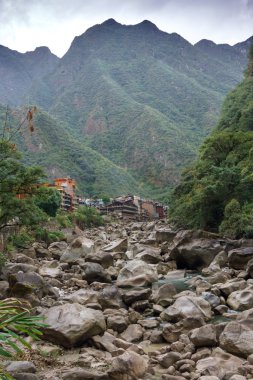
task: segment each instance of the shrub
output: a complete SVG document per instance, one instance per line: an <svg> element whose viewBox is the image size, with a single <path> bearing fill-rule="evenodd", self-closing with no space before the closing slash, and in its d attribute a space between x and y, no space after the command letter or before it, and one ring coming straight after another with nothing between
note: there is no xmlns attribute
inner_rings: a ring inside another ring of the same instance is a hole
<svg viewBox="0 0 253 380"><path fill-rule="evenodd" d="M64 240L65 236L64 235L61 231L49 231L46 229L39 227L35 230L34 234L37 241L38 240L43 241L48 245L54 242Z"/></svg>
<svg viewBox="0 0 253 380"><path fill-rule="evenodd" d="M103 224L104 224L104 222L103 218L96 208L92 207L82 206L72 213L72 219L77 225L80 229L84 229L86 227L99 226Z"/></svg>
<svg viewBox="0 0 253 380"><path fill-rule="evenodd" d="M12 244L14 247L19 248L27 248L34 240L32 236L28 233L24 231L23 232L16 234L11 235L8 239L8 242Z"/></svg>

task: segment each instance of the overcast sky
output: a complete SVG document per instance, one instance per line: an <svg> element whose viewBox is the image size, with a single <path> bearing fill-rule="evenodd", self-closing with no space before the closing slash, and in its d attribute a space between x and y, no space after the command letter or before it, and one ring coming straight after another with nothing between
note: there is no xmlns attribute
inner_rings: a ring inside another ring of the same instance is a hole
<svg viewBox="0 0 253 380"><path fill-rule="evenodd" d="M22 52L34 50L38 46L48 46L52 52L61 57L68 49L74 37L83 33L89 27L102 22L109 18L113 18L117 21L124 24L135 24L147 19L156 24L158 28L169 33L176 32L193 44L202 39L210 39L217 43L226 43L233 44L243 41L253 35L253 0L0 0L0 44Z"/></svg>

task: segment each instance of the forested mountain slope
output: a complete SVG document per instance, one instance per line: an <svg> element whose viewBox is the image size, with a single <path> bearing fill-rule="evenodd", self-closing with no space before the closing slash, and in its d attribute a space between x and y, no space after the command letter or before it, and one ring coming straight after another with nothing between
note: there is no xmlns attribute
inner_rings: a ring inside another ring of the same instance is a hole
<svg viewBox="0 0 253 380"><path fill-rule="evenodd" d="M79 193L91 196L100 195L107 195L114 196L127 192L133 192L145 195L144 191L133 177L124 169L117 166L101 155L90 148L85 146L72 137L65 124L56 120L46 113L39 110L36 112L34 120L34 131L32 134L25 124L17 134L17 127L23 119L25 114L23 108L12 111L8 109L7 120L6 124L6 108L0 106L0 121L1 125L7 124L7 132L11 137L12 141L16 142L18 147L23 153L23 160L26 164L39 165L43 167L48 176L49 181L56 177L67 176L67 175L77 179Z"/></svg>
<svg viewBox="0 0 253 380"><path fill-rule="evenodd" d="M0 91L0 104L5 104L14 105L27 103L30 101L29 90L32 85L53 70L59 62L59 58L50 52L50 50L46 47L41 47L37 48L33 51L29 52L23 54L0 45L0 76L1 80Z"/></svg>
<svg viewBox="0 0 253 380"><path fill-rule="evenodd" d="M250 51L249 64L243 81L226 97L219 122L217 127L201 147L198 159L195 164L184 172L180 185L176 187L172 197L171 210L171 217L178 226L216 230L231 237L253 236L253 46Z"/></svg>
<svg viewBox="0 0 253 380"><path fill-rule="evenodd" d="M61 60L57 68L45 79L43 87L34 88L34 100L50 112L71 125L74 134L85 138L85 143L117 164L128 168L136 175L141 176L144 181L160 187L177 180L179 171L194 157L196 149L205 136L216 123L223 97L241 78L246 64L246 54L231 47L231 60L227 59L226 53L227 47L219 47L226 58L208 55L198 47L193 46L177 34L168 34L161 31L148 20L137 25L129 26L122 25L113 20L109 20L102 24L92 27L82 35L75 38L69 50Z"/></svg>
<svg viewBox="0 0 253 380"><path fill-rule="evenodd" d="M110 19L89 29L82 35L75 38L68 51L62 59L53 57L42 48L44 54L50 62L45 73L37 63L31 64L36 52L26 53L22 59L31 62L25 67L30 76L16 67L14 56L20 58L17 52L11 52L11 70L6 76L9 87L0 92L0 102L19 105L33 103L51 114L56 119L64 123L73 141L78 141L83 150L90 148L130 173L142 187L160 192L176 183L181 170L195 158L197 149L204 138L216 124L223 98L241 79L247 62L248 40L235 46L219 45L203 40L194 46L175 33L169 34L161 31L153 24L146 20L136 25L122 25ZM0 73L8 68L3 63L0 48ZM45 139L52 140L52 129L48 129ZM8 89L14 87L15 97ZM34 66L39 70L34 73Z"/></svg>

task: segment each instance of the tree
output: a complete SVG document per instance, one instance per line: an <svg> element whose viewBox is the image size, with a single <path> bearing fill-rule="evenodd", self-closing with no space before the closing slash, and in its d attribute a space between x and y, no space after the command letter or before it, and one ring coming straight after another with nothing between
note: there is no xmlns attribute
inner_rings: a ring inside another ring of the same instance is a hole
<svg viewBox="0 0 253 380"><path fill-rule="evenodd" d="M37 192L34 201L37 206L47 214L52 217L55 217L59 208L60 208L61 202L61 196L58 190L48 187L41 187Z"/></svg>
<svg viewBox="0 0 253 380"><path fill-rule="evenodd" d="M0 139L0 230L6 226L15 224L24 225L33 225L37 223L41 220L45 219L45 213L34 203L34 196L38 190L37 189L37 184L40 183L44 176L43 170L39 167L27 167L21 163L21 156L13 142L16 135L22 131L22 127L26 126L32 133L34 129L33 122L33 115L36 109L33 107L28 109L25 116L18 126L14 128L10 128L7 123L8 119L8 108L6 112L6 117Z"/></svg>
<svg viewBox="0 0 253 380"><path fill-rule="evenodd" d="M20 161L21 156L17 151L16 146L10 142L2 139L0 142L0 229L8 225L12 225L15 219L15 223L23 225L29 225L33 224L42 218L43 220L43 212L35 205L33 197L37 190L36 186L44 176L42 169L38 167L25 167Z"/></svg>

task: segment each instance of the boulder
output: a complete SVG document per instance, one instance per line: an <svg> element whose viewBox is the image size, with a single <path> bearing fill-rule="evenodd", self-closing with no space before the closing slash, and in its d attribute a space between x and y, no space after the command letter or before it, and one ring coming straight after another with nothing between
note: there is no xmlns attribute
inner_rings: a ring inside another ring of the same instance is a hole
<svg viewBox="0 0 253 380"><path fill-rule="evenodd" d="M54 242L49 245L48 250L53 258L59 260L62 254L66 251L68 245L65 241L62 241L58 242Z"/></svg>
<svg viewBox="0 0 253 380"><path fill-rule="evenodd" d="M110 283L111 282L111 278L110 276L106 271L100 264L96 263L88 262L90 263L85 264L84 274L84 278L89 284L95 281L98 282L106 283Z"/></svg>
<svg viewBox="0 0 253 380"><path fill-rule="evenodd" d="M128 242L127 238L123 238L125 239L118 239L103 247L103 250L106 252L126 252L127 250Z"/></svg>
<svg viewBox="0 0 253 380"><path fill-rule="evenodd" d="M177 234L175 241L179 241L171 252L171 259L175 259L177 263L178 268L201 269L201 268L209 266L217 254L224 250L226 245L226 241L218 238L217 236L209 233L201 232L183 231Z"/></svg>
<svg viewBox="0 0 253 380"><path fill-rule="evenodd" d="M132 351L126 351L126 352L112 359L112 366L110 371L108 372L110 380L129 380L140 379L146 374L148 367L148 359Z"/></svg>
<svg viewBox="0 0 253 380"><path fill-rule="evenodd" d="M54 260L55 261L44 261L42 264L39 269L39 273L41 276L52 277L50 278L55 278L61 275L62 271L58 261Z"/></svg>
<svg viewBox="0 0 253 380"><path fill-rule="evenodd" d="M251 285L246 288L242 290L235 291L230 294L227 300L227 304L234 310L241 311L247 310L251 308L253 308L253 285Z"/></svg>
<svg viewBox="0 0 253 380"><path fill-rule="evenodd" d="M253 278L253 259L252 259L248 261L246 271L247 269L247 274L251 277L249 278Z"/></svg>
<svg viewBox="0 0 253 380"><path fill-rule="evenodd" d="M165 368L169 368L169 367L174 365L174 363L175 363L181 359L181 354L177 352L167 352L167 353L157 356L157 359L160 365Z"/></svg>
<svg viewBox="0 0 253 380"><path fill-rule="evenodd" d="M2 276L4 280L8 278L9 275L18 273L19 272L27 273L32 272L36 272L38 271L36 266L28 264L22 263L7 263L2 269Z"/></svg>
<svg viewBox="0 0 253 380"><path fill-rule="evenodd" d="M50 257L50 253L48 249L47 249L45 244L43 243L36 242L34 243L33 244L33 248L35 249L36 257L39 258L48 258Z"/></svg>
<svg viewBox="0 0 253 380"><path fill-rule="evenodd" d="M150 247L144 246L142 251L138 253L135 257L135 259L138 259L150 264L156 264L162 261L161 250L160 248Z"/></svg>
<svg viewBox="0 0 253 380"><path fill-rule="evenodd" d="M237 279L232 279L227 281L225 284L221 284L219 285L219 289L224 296L227 297L233 292L245 289L247 286L247 284L245 280L235 278Z"/></svg>
<svg viewBox="0 0 253 380"><path fill-rule="evenodd" d="M82 258L83 258L87 257L85 256L91 253L95 253L95 245L94 241L83 236L79 236L78 238L74 239L70 245L64 252L61 256L60 259L61 262L71 263L75 263Z"/></svg>
<svg viewBox="0 0 253 380"><path fill-rule="evenodd" d="M92 262L100 264L103 268L107 268L111 266L113 266L113 257L111 253L102 251L95 254L93 253L86 255L85 260L87 262Z"/></svg>
<svg viewBox="0 0 253 380"><path fill-rule="evenodd" d="M196 347L205 347L216 346L217 344L217 338L216 329L215 325L208 324L203 326L202 326L191 331L189 335L191 341L195 346Z"/></svg>
<svg viewBox="0 0 253 380"><path fill-rule="evenodd" d="M245 311L240 314L235 321L229 322L226 326L220 337L220 347L232 354L238 355L246 358L249 355L253 354L253 308Z"/></svg>
<svg viewBox="0 0 253 380"><path fill-rule="evenodd" d="M117 315L112 315L108 316L107 321L107 328L119 332L117 333L121 333L126 330L129 323L128 319L126 316L122 315L119 315L115 314Z"/></svg>
<svg viewBox="0 0 253 380"><path fill-rule="evenodd" d="M138 324L130 324L125 331L121 334L121 338L126 341L129 342L136 342L140 341L143 335L144 331L144 329Z"/></svg>
<svg viewBox="0 0 253 380"><path fill-rule="evenodd" d="M65 295L61 298L65 301L72 303L78 303L82 305L93 304L98 303L98 295L99 293L91 289L78 289L80 290L74 292L70 294Z"/></svg>
<svg viewBox="0 0 253 380"><path fill-rule="evenodd" d="M205 376L216 376L220 379L225 379L226 374L231 371L238 371L238 367L239 367L243 364L244 360L237 357L233 355L231 355L219 348L215 348L210 356L202 359L198 360L196 364L196 369L199 374Z"/></svg>
<svg viewBox="0 0 253 380"><path fill-rule="evenodd" d="M65 303L67 304L52 307L41 314L45 318L44 323L49 326L43 329L43 335L44 339L63 346L64 347L69 348L80 345L92 336L97 335L105 331L106 327L105 320L102 312L97 310L90 309L77 303L69 304L71 303Z"/></svg>
<svg viewBox="0 0 253 380"><path fill-rule="evenodd" d="M171 322L175 322L179 321L183 318L199 318L203 319L207 321L211 319L212 313L210 303L205 300L201 297L198 297L193 294L192 296L182 296L178 297L172 306L170 306L161 313L161 319Z"/></svg>
<svg viewBox="0 0 253 380"><path fill-rule="evenodd" d="M21 373L36 373L37 371L35 366L32 362L28 361L11 361L6 367L6 371L12 374Z"/></svg>
<svg viewBox="0 0 253 380"><path fill-rule="evenodd" d="M121 296L119 292L119 289L114 285L110 286L107 286L102 289L99 293L98 299L100 306L101 304L102 309L110 308L114 308L117 309L124 305L123 304Z"/></svg>
<svg viewBox="0 0 253 380"><path fill-rule="evenodd" d="M124 293L122 295L123 300L126 305L130 305L135 302L137 301L144 300L148 300L152 292L150 288L142 289L141 287L140 289L136 289L128 291L127 291Z"/></svg>
<svg viewBox="0 0 253 380"><path fill-rule="evenodd" d="M243 247L245 248L240 248L234 249L228 252L228 262L230 267L240 270L241 269L245 269L247 264L249 260L253 259L253 247Z"/></svg>
<svg viewBox="0 0 253 380"><path fill-rule="evenodd" d="M154 295L153 297L155 302L160 305L164 307L171 305L173 297L177 294L177 292L175 287L173 284L167 283L169 284L165 284L158 288L158 290Z"/></svg>
<svg viewBox="0 0 253 380"><path fill-rule="evenodd" d="M25 273L21 272L16 273L8 275L9 287L9 295L18 297L22 297L26 298L27 295L32 294L41 299L43 295L47 294L48 286L42 277L38 273L32 272Z"/></svg>
<svg viewBox="0 0 253 380"><path fill-rule="evenodd" d="M172 242L175 236L176 236L176 232L169 228L159 228L161 229L157 229L155 233L155 238L158 244L165 242Z"/></svg>
<svg viewBox="0 0 253 380"><path fill-rule="evenodd" d="M127 263L120 271L117 280L117 285L121 287L130 286L147 286L151 284L156 281L157 281L158 277L156 270L152 265L148 264L141 260L132 260Z"/></svg>

